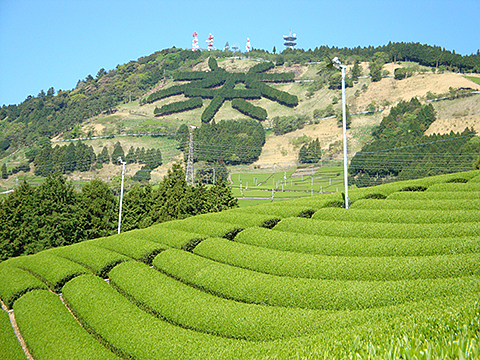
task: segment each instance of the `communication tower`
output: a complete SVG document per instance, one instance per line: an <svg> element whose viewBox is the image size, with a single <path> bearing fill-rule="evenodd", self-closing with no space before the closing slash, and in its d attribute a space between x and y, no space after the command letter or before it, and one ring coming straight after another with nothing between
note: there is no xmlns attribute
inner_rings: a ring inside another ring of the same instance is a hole
<svg viewBox="0 0 480 360"><path fill-rule="evenodd" d="M251 46L249 38L247 38L246 48L246 52L250 52L251 50Z"/></svg>
<svg viewBox="0 0 480 360"><path fill-rule="evenodd" d="M196 31L191 35L193 36L192 45L192 51L197 51L199 49L198 42L197 33Z"/></svg>
<svg viewBox="0 0 480 360"><path fill-rule="evenodd" d="M213 40L214 36L210 33L208 39L206 41L208 45L207 46L208 51L214 50L213 44Z"/></svg>
<svg viewBox="0 0 480 360"><path fill-rule="evenodd" d="M290 30L288 36L283 36L285 42L284 43L285 46L291 48L289 49L294 49L294 45L295 46L298 44L295 42L297 38L296 39L296 34L293 34L292 36L292 31Z"/></svg>

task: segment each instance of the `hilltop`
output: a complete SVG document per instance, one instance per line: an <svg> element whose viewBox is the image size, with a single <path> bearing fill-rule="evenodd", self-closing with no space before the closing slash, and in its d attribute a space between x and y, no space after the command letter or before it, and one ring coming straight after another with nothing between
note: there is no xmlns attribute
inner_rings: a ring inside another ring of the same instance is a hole
<svg viewBox="0 0 480 360"><path fill-rule="evenodd" d="M120 142L125 152L131 147L159 148L162 152L163 164L152 172L152 180L157 181L163 176L172 163L182 158L174 136L180 125L201 126L200 116L211 100L204 100L204 106L190 111L155 117L154 110L164 105L185 100L185 95L174 96L143 105L142 100L155 91L172 87L177 83L171 78L175 71L205 71L209 69L207 55L168 49L118 67L113 71L100 70L96 78L90 76L80 82L75 90L62 92L52 98L53 89L40 97L25 100L37 103L63 97L68 100L65 104L85 104L84 120L73 125L63 125L53 128L51 139L53 146L66 144L63 139L103 137L85 141L98 155L104 146L112 153L114 143ZM326 61L308 62L301 57L307 53L298 52L294 55L287 51L279 58L264 52L256 55L264 57L239 58L222 52L213 52L209 54L217 58L218 66L229 72L244 72L265 60L274 60L279 64L267 73L293 73L295 82L269 85L298 97L298 106L287 107L265 98L248 101L253 105L264 108L269 116L262 123L266 129L272 128L275 118L291 116L307 120L301 129L278 135L267 130L266 141L259 158L253 163L252 167L295 166L302 144L318 138L323 152L329 158L337 156L341 147L341 131L335 118L324 117L328 108L338 114L340 110L341 92L330 85L332 73L326 76ZM423 103L435 96L441 97L456 89L480 90L478 75L472 74L467 77L458 72L459 68L454 66L437 68L424 65L426 59L420 58L418 63L403 61L390 62L382 60L380 70L384 77L377 81L370 79L369 61L360 62L360 77L346 90L348 107L351 113L371 112L367 115L353 115L349 137L349 153L353 155L372 140L371 134L391 108L401 101L416 97ZM480 97L476 96L436 102L432 102L438 119L426 130L424 134L460 132L467 127L480 131ZM25 152L44 138L26 134L21 144L10 139L11 146L3 154L9 170L25 162ZM114 165L105 165L102 169L70 175L70 179L88 179L95 176L107 180L119 173ZM242 119L246 116L232 108L231 101L225 101L214 117L215 121ZM393 73L400 68L410 71L410 76L402 80L394 80ZM118 83L122 85L121 95L108 95L111 87ZM12 131L14 123L4 122L12 115L8 115L1 125L6 134ZM127 169L127 175L133 176L142 166L134 164ZM128 134L163 134L159 137L145 136L140 137L120 136ZM349 75L356 61L354 56L350 55L347 71ZM114 105L114 96L123 99L121 104ZM11 178L3 187L7 188L13 185ZM1 111L8 114L8 108L4 106ZM377 51L372 58L380 58ZM89 96L95 97L95 106ZM105 96L99 95L103 91Z"/></svg>

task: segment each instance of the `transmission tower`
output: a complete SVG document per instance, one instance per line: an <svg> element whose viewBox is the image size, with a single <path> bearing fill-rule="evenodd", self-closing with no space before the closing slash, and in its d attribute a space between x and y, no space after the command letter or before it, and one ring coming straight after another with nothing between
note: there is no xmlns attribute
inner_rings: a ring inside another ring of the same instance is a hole
<svg viewBox="0 0 480 360"><path fill-rule="evenodd" d="M190 136L189 143L189 149L187 162L186 173L186 179L187 185L193 185L194 176L193 157L193 132L191 131L189 135Z"/></svg>

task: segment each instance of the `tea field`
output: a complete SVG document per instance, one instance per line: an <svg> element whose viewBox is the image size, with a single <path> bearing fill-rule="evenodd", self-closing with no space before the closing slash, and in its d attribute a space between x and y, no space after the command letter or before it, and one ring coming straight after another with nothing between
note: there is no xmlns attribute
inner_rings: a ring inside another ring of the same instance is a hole
<svg viewBox="0 0 480 360"><path fill-rule="evenodd" d="M3 308L0 312L0 359L40 359L458 359L480 359L480 170L350 190L351 209L342 209L342 194L338 192L249 206L167 222L152 227L47 250L33 255L18 257L0 263L0 296ZM236 174L231 176L235 185L242 184L261 192L275 184L273 176ZM295 179L279 172L277 181L288 177L293 188ZM299 177L296 186L303 186Z"/></svg>

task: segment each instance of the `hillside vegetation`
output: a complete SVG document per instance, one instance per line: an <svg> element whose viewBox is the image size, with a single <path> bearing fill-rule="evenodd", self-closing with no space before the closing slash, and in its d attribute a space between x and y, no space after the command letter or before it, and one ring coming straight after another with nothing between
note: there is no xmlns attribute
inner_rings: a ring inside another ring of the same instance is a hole
<svg viewBox="0 0 480 360"><path fill-rule="evenodd" d="M351 209L344 210L340 194L323 195L190 217L120 234L44 251L34 255L13 258L0 263L0 295L4 310L11 309L29 353L35 358L172 358L252 359L265 358L361 358L474 359L479 357L480 313L480 248L479 203L475 199L480 191L480 171L472 171L351 190ZM3 354L12 359L23 358L12 328L2 319L0 338Z"/></svg>

